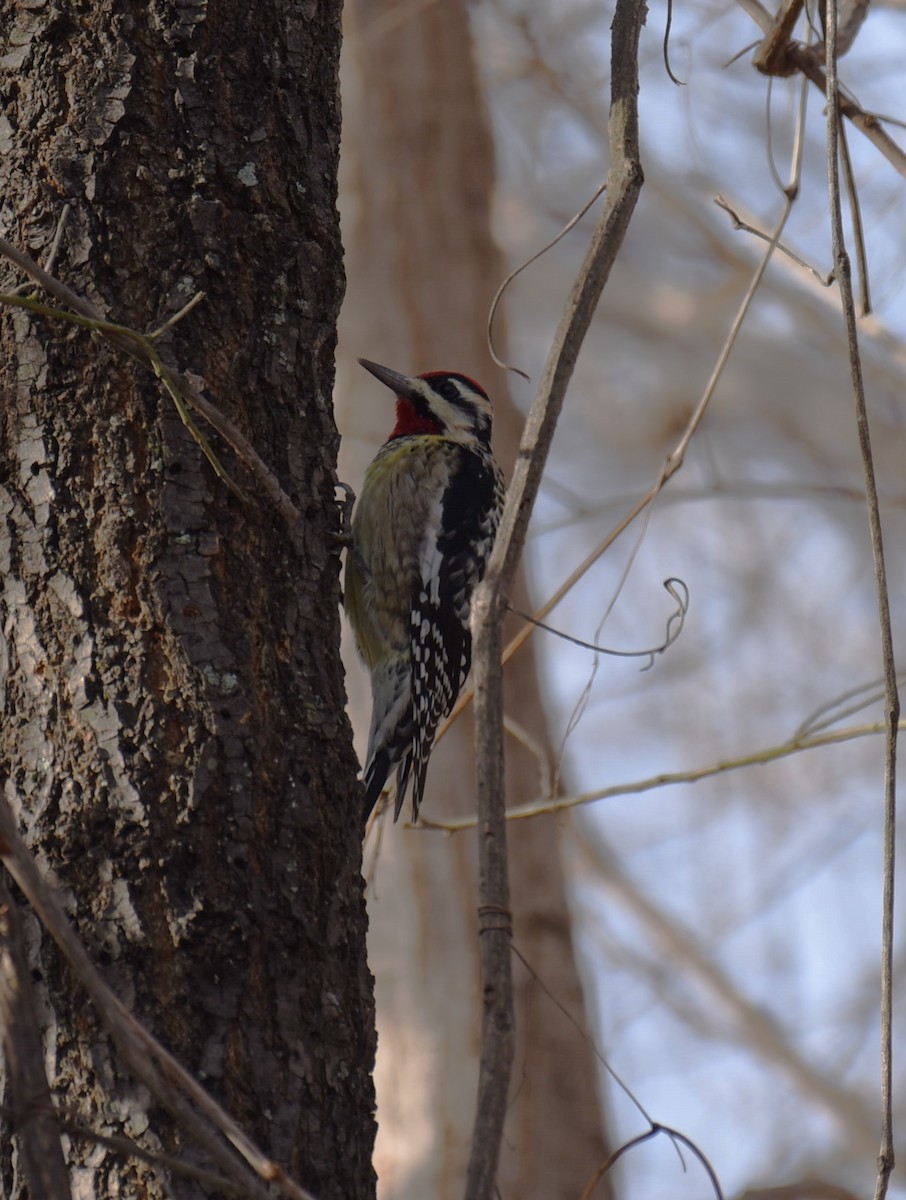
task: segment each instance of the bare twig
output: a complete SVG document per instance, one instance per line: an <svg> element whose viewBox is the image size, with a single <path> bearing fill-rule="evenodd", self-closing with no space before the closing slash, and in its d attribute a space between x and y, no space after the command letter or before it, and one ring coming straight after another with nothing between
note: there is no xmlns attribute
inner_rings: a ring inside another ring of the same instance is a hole
<svg viewBox="0 0 906 1200"><path fill-rule="evenodd" d="M518 460L485 581L477 593L474 607L476 623L475 674L478 778L480 879L480 941L484 995L478 1101L466 1186L466 1200L489 1200L493 1196L513 1052L513 1006L510 944L511 938L503 776L502 625L509 591L557 421L579 351L624 236L643 181L638 148L638 42L645 14L644 0L617 0L612 29L611 71L610 160L606 202L555 337L522 438Z"/></svg>
<svg viewBox="0 0 906 1200"><path fill-rule="evenodd" d="M100 1145L125 1158L133 1158L159 1168L171 1175L176 1175L195 1180L217 1193L241 1198L245 1195L244 1184L195 1165L173 1155L148 1151L126 1136L103 1134L93 1129L80 1120L61 1112L59 1116L61 1128L72 1137Z"/></svg>
<svg viewBox="0 0 906 1200"><path fill-rule="evenodd" d="M869 315L871 311L870 286L861 207L850 153L844 125L840 121L839 126L840 161L843 169L855 243L857 271L860 285L860 295L859 316L864 317Z"/></svg>
<svg viewBox="0 0 906 1200"><path fill-rule="evenodd" d="M663 59L666 72L671 81L678 86L685 86L685 83L676 76L672 69L670 61L670 37L673 19L673 0L668 0L667 7L667 12L663 43Z"/></svg>
<svg viewBox="0 0 906 1200"><path fill-rule="evenodd" d="M493 362L503 369L511 371L530 382L529 374L519 368L505 362L499 357L496 351L493 334L493 322L502 297L509 286L522 272L547 253L569 232L576 226L606 189L606 181L598 187L593 194L553 238L507 275L497 290L491 304L486 324L486 336L489 354Z"/></svg>
<svg viewBox="0 0 906 1200"><path fill-rule="evenodd" d="M887 159L899 174L906 178L906 154L883 128L878 117L865 111L851 98L838 96L839 112L864 134ZM827 84L825 73L815 56L815 47L808 47L798 42L792 41L787 44L785 51L785 64L801 72L801 74L826 94ZM774 17L759 0L738 0L739 5L768 36L774 28ZM789 73L785 68L783 74Z"/></svg>
<svg viewBox="0 0 906 1200"><path fill-rule="evenodd" d="M62 237L71 209L70 203L64 203L54 233L49 251L43 266L45 272L51 272L62 241ZM9 289L14 296L24 295L33 290L32 284L25 282Z"/></svg>
<svg viewBox="0 0 906 1200"><path fill-rule="evenodd" d="M188 302L172 315L161 325L147 335L149 340L156 340L177 324L206 298L205 292L196 292Z"/></svg>
<svg viewBox="0 0 906 1200"><path fill-rule="evenodd" d="M703 419L774 251L780 246L782 234L798 192L804 146L804 133L807 87L803 79L800 105L793 148L790 181L785 190L784 206L772 235L763 235L768 244L737 312L710 378L675 447L664 463L658 478L643 496L634 503L622 518L537 611L533 614L535 621L541 621L550 613L637 518L648 511L667 483L682 467L688 447ZM472 683L462 690L452 711L440 728L435 742L440 741L446 732L475 698L475 675ZM502 661L504 666L535 633L537 626L528 622L509 642L503 652ZM516 472L524 465L525 455L521 449ZM544 384L543 380L538 396L543 394Z"/></svg>
<svg viewBox="0 0 906 1200"><path fill-rule="evenodd" d="M733 207L728 203L724 197L718 194L714 198L715 205L727 213L733 225L734 229L751 234L763 241L770 242L773 235L762 230L741 218ZM782 242L778 242L776 248L793 262L808 272L824 287L829 287L833 281L834 276L832 271L824 275L813 266L804 260Z"/></svg>
<svg viewBox="0 0 906 1200"><path fill-rule="evenodd" d="M547 748L523 726L510 715L504 714L504 728L507 735L525 749L536 762L538 775L538 795L544 797L553 797L554 774L553 765Z"/></svg>
<svg viewBox="0 0 906 1200"><path fill-rule="evenodd" d="M528 961L514 943L512 949L515 956L522 964L531 977L535 984L575 1030L588 1046L609 1077L649 1125L655 1124L640 1100L604 1056L584 1025L580 1023L552 990L547 985L542 977Z"/></svg>
<svg viewBox="0 0 906 1200"><path fill-rule="evenodd" d="M771 18L771 25L753 58L753 65L761 72L769 76L789 76L797 69L787 61L786 54L787 48L802 10L804 0L782 0L776 15Z"/></svg>
<svg viewBox="0 0 906 1200"><path fill-rule="evenodd" d="M207 440L187 410L183 397L171 373L164 365L150 341L156 334L146 337L131 328L97 318L91 318L41 303L32 296L20 296L15 293L0 294L0 303L26 310L43 317L65 321L102 335L111 340L120 337L134 343L139 350L143 351L148 365L161 382L173 401L181 419L202 451L217 475L240 499L244 499L242 492L231 479L217 458Z"/></svg>
<svg viewBox="0 0 906 1200"><path fill-rule="evenodd" d="M55 893L47 884L20 835L6 797L0 794L0 858L91 998L101 1018L116 1043L129 1070L146 1085L155 1097L176 1116L185 1131L202 1145L227 1177L237 1182L243 1195L264 1200L275 1193L295 1200L313 1200L313 1196L285 1174L281 1167L268 1158L210 1095L131 1014L102 979L72 927ZM250 1171L214 1133L224 1136L249 1166Z"/></svg>
<svg viewBox="0 0 906 1200"><path fill-rule="evenodd" d="M682 632L689 609L689 589L683 580L673 577L664 581L664 587L675 602L676 606L668 619L664 638L657 646L638 650L621 650L605 647L582 639L557 629L535 617L510 606L510 612L546 632L581 648L586 649L598 655L626 658L644 658L648 660L641 670L646 671L652 666L656 657L666 652L677 640Z"/></svg>
<svg viewBox="0 0 906 1200"><path fill-rule="evenodd" d="M892 1022L897 740L900 711L881 521L864 387L849 258L845 242L839 174L840 105L837 78L837 23L836 0L825 0L825 20L828 187L836 279L839 284L848 347L858 435L865 481L867 508L875 576L885 688L886 744L885 748L884 861L881 974L881 1083L882 1131L874 1200L884 1200L894 1163L892 1096Z"/></svg>
<svg viewBox="0 0 906 1200"><path fill-rule="evenodd" d="M779 244L798 192L804 146L805 90L803 85L793 150L790 181L785 190L785 203L771 238L765 249L762 259L751 280L699 404L693 414L676 449L665 464L657 490L661 490L663 486L682 465L687 448L702 420L737 339L739 333L764 274L776 248Z"/></svg>
<svg viewBox="0 0 906 1200"><path fill-rule="evenodd" d="M653 513L653 506L669 480L682 467L688 446L698 429L710 404L750 307L759 288L766 268L780 239L798 193L803 153L807 89L803 80L793 147L789 184L780 186L785 198L784 208L774 234L753 277L723 346L704 392L674 452L664 463L660 476L651 493L651 501L645 505L643 520L628 559L598 627L597 635L616 603L642 544ZM563 746L579 723L587 705L600 660L594 659L590 676L571 714L563 740Z"/></svg>
<svg viewBox="0 0 906 1200"><path fill-rule="evenodd" d="M824 702L809 714L796 730L796 736L813 735L823 730L885 698L884 679L876 680L863 684L857 685ZM906 678L901 674L897 681L899 686Z"/></svg>
<svg viewBox="0 0 906 1200"><path fill-rule="evenodd" d="M624 1154L659 1135L665 1135L676 1144L681 1144L687 1148L701 1164L707 1175L715 1196L719 1200L723 1200L723 1194L716 1174L707 1157L691 1139L679 1131L657 1123L652 1123L650 1129L629 1140L614 1150L598 1168L581 1193L580 1200L591 1200L597 1185Z"/></svg>
<svg viewBox="0 0 906 1200"><path fill-rule="evenodd" d="M62 237L71 209L69 202L63 204L57 223L49 252L46 260L43 265L44 270L48 273L52 271L62 240Z"/></svg>
<svg viewBox="0 0 906 1200"><path fill-rule="evenodd" d="M706 766L677 772L667 772L635 781L554 799L541 804L536 803L507 809L507 821L530 819L540 815L560 812L580 806L625 795L638 794L670 785L691 783L733 771L767 764L798 753L888 732L885 723L871 723L857 726L850 726L816 735L796 734L787 741L734 758L724 759ZM450 833L473 828L479 823L477 817L467 817L447 822L433 822L421 816L419 828ZM906 722L902 722L898 728L906 730Z"/></svg>
<svg viewBox="0 0 906 1200"><path fill-rule="evenodd" d="M159 1168L172 1175L179 1175L196 1181L224 1195L241 1197L245 1195L242 1185L226 1177L169 1154L147 1150L132 1139L122 1135L105 1134L91 1127L64 1109L58 1109L49 1102L42 1107L52 1115L59 1129L73 1138L99 1145L124 1158L133 1158ZM13 1124L17 1119L15 1110L9 1106L0 1105L0 1120Z"/></svg>
<svg viewBox="0 0 906 1200"><path fill-rule="evenodd" d="M36 1020L36 1008L22 934L20 914L7 885L5 872L0 869L0 1024L5 1064L12 1106L8 1123L18 1137L23 1170L30 1196L65 1200L72 1195L60 1139L60 1124L52 1102L45 1072L42 1039Z"/></svg>
<svg viewBox="0 0 906 1200"><path fill-rule="evenodd" d="M6 240L0 238L0 252L60 303L67 306L98 329L109 342L153 371L167 387L168 380L176 393L230 444L264 493L284 519L294 537L298 536L301 522L300 513L283 489L276 477L238 427L205 398L189 378L166 365L148 337L126 327L106 322L92 305L56 278L40 268L34 261Z"/></svg>

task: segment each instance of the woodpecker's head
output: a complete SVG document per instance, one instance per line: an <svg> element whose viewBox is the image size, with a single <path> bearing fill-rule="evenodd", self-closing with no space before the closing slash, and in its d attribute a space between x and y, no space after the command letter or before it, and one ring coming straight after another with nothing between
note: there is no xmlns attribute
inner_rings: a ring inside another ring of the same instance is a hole
<svg viewBox="0 0 906 1200"><path fill-rule="evenodd" d="M462 442L477 440L489 446L492 426L492 407L488 395L480 385L466 375L450 372L430 372L410 378L366 359L359 359L360 364L396 394L396 423L389 440L415 434L437 434Z"/></svg>

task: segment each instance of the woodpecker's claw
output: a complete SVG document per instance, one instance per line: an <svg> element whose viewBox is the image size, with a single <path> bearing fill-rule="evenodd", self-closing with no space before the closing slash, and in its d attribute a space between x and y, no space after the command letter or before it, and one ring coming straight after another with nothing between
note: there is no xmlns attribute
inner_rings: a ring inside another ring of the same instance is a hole
<svg viewBox="0 0 906 1200"><path fill-rule="evenodd" d="M344 492L343 498L335 500L340 511L340 528L338 532L332 535L337 544L341 547L349 547L352 541L351 524L351 517L356 498L355 493L349 484L341 482L335 483L335 488L340 489Z"/></svg>

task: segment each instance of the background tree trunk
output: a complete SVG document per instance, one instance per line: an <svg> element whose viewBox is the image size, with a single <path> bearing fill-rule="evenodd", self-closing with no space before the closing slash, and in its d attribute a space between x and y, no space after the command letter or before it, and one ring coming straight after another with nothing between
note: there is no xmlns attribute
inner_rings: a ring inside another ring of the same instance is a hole
<svg viewBox="0 0 906 1200"><path fill-rule="evenodd" d="M365 955L358 795L339 664L333 471L337 441L330 408L336 316L344 286L336 215L338 2L301 10L286 0L245 4L124 6L108 0L76 9L61 0L26 7L0 0L0 232L38 258L46 255L65 204L70 206L55 271L113 320L154 329L202 289L207 299L158 343L168 361L203 378L210 397L242 428L300 508L303 523L291 534L221 444L214 447L249 497L244 504L217 481L156 381L85 332L13 312L2 316L0 482L2 593L0 770L29 843L55 881L91 953L121 996L269 1152L323 1199L371 1195L373 1008ZM116 1055L57 955L31 924L30 954L44 1012L50 1080L57 1100L102 1132L139 1136L145 1146L198 1157L118 1066ZM79 1196L165 1195L156 1171L75 1140L69 1157ZM24 1194L9 1129L3 1126L0 1192L11 1198ZM173 1176L166 1195L198 1196L198 1186Z"/></svg>
<svg viewBox="0 0 906 1200"><path fill-rule="evenodd" d="M358 0L347 7L347 57L344 72L344 198L350 287L341 325L339 412L344 433L341 475L355 486L392 424L392 404L353 362L359 354L408 373L431 369L462 370L484 382L495 401L495 451L507 472L515 455L523 418L508 397L505 376L491 364L484 339L488 306L507 269L489 231L496 162L472 51L466 6L458 2L388 13L382 5ZM391 826L388 818L373 867L369 896L371 965L375 973L380 1037L377 1070L379 1129L376 1156L380 1195L392 1200L461 1197L476 1102L480 991L477 951L477 876L473 833L450 838ZM559 823L545 818L510 828L514 943L554 997L577 1021L574 1026L519 961L514 966L517 989L517 1058L499 1176L502 1197L574 1200L605 1153L593 1052L579 1030L584 1024L583 998L573 956L559 850ZM433 752L423 817L429 821L475 812L472 717L467 713ZM526 651L506 669L506 711L549 753L533 655ZM507 763L507 800L524 804L543 790L537 759L512 741ZM367 731L369 700L364 674L356 667L349 679L360 730Z"/></svg>

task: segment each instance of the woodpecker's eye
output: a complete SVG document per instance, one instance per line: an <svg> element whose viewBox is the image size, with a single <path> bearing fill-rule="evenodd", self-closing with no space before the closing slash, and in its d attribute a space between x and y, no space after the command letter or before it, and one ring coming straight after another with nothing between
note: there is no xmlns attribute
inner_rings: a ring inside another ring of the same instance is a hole
<svg viewBox="0 0 906 1200"><path fill-rule="evenodd" d="M452 379L441 379L434 384L434 390L443 398L449 402L455 404L462 404L462 396L458 386Z"/></svg>

